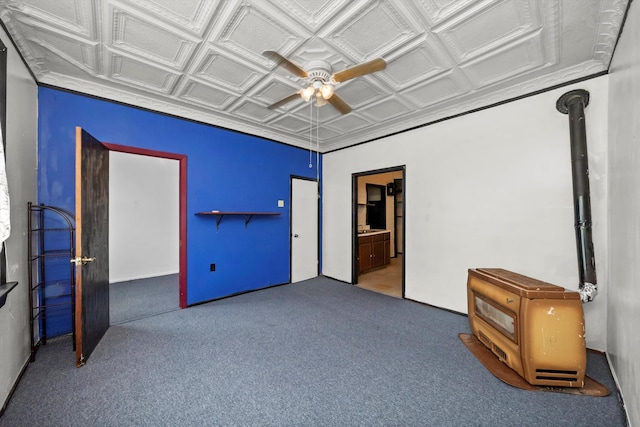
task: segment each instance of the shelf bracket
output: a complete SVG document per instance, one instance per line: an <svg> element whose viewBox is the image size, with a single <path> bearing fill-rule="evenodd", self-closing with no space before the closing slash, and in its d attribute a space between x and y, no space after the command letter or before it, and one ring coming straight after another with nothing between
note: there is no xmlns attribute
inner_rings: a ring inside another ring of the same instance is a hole
<svg viewBox="0 0 640 427"><path fill-rule="evenodd" d="M253 216L253 214L246 214L245 217L245 228L249 227L248 226L248 224L251 220Z"/></svg>
<svg viewBox="0 0 640 427"><path fill-rule="evenodd" d="M224 214L217 214L216 217L216 230L219 230L219 225L222 220L224 216Z"/></svg>

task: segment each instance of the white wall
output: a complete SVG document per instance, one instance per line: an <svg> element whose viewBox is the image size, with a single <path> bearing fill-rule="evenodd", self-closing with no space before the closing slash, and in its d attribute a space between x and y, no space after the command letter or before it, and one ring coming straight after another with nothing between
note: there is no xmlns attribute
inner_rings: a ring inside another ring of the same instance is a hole
<svg viewBox="0 0 640 427"><path fill-rule="evenodd" d="M116 282L179 273L179 162L175 160L117 152L110 152L109 254L110 282Z"/></svg>
<svg viewBox="0 0 640 427"><path fill-rule="evenodd" d="M3 29L0 29L0 38L7 48L7 148L6 152L7 178L9 184L12 234L7 241L7 281L19 281L18 287L9 293L5 306L0 309L0 409L6 402L9 394L20 372L28 360L30 351L27 269L27 201L36 202L37 117L37 87Z"/></svg>
<svg viewBox="0 0 640 427"><path fill-rule="evenodd" d="M591 103L586 110L590 170L594 241L598 279L602 283L607 276L606 219L607 209L606 161L608 80L606 76L527 98L358 146L326 154L323 158L323 274L344 281L351 280L351 257L344 255L351 252L351 174L406 164L406 177L404 199L406 207L405 228L406 298L465 313L467 268L484 267L503 268L571 289L578 288L578 272L575 241L568 117L555 110L556 100L569 89L582 88L591 92ZM585 305L588 347L605 350L606 284L594 302Z"/></svg>
<svg viewBox="0 0 640 427"><path fill-rule="evenodd" d="M640 321L640 123L640 104L640 49L640 4L635 0L630 7L625 25L610 68L609 117L609 167L610 171L609 186L610 201L609 222L609 276L605 285L609 287L607 351L614 370L617 376L626 405L631 425L640 426L640 339L637 332Z"/></svg>

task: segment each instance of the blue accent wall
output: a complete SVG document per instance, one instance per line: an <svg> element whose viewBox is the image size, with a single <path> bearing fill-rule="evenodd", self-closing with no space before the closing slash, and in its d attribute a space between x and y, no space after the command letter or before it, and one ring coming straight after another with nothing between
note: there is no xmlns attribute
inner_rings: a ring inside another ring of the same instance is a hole
<svg viewBox="0 0 640 427"><path fill-rule="evenodd" d="M309 154L306 150L239 133L59 90L40 87L39 92L39 141L38 202L75 211L75 127L80 126L99 140L116 144L187 155L187 301L189 305L246 291L258 289L290 281L290 175L316 178L315 160L309 169ZM217 231L214 217L195 216L196 212L214 210L226 211L254 211L281 212L280 216L254 217L246 228L243 216L225 216ZM277 199L285 200L285 208L277 208ZM210 272L210 263L216 263L216 272ZM146 257L154 254L139 254Z"/></svg>

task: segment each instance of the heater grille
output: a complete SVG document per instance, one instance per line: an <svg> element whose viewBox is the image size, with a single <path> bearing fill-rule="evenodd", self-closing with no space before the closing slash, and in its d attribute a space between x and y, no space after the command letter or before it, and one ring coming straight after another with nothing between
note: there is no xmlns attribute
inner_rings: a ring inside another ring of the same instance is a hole
<svg viewBox="0 0 640 427"><path fill-rule="evenodd" d="M494 344L493 344L491 348L494 354L495 354L501 359L499 360L506 361L507 359L507 354L499 347Z"/></svg>
<svg viewBox="0 0 640 427"><path fill-rule="evenodd" d="M485 346L490 347L491 347L492 343L490 339L481 331L478 331L478 337L479 339Z"/></svg>
<svg viewBox="0 0 640 427"><path fill-rule="evenodd" d="M549 381L570 382L578 382L578 372L571 370L554 370L536 369L536 379L539 380Z"/></svg>
<svg viewBox="0 0 640 427"><path fill-rule="evenodd" d="M479 340L492 351L495 355L499 357L500 360L505 361L507 360L507 356L506 352L502 350L499 346L495 345L488 336L486 336L482 331L478 331L478 336Z"/></svg>

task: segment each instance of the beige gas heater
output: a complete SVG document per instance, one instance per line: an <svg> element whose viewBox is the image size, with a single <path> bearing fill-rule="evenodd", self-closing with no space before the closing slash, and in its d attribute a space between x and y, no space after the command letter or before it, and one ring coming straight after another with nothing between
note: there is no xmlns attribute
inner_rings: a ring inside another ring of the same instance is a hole
<svg viewBox="0 0 640 427"><path fill-rule="evenodd" d="M484 268L468 270L468 314L472 333L502 361L531 384L541 386L584 387L586 363L585 325L582 303L578 292L568 291L563 288L502 269Z"/></svg>

